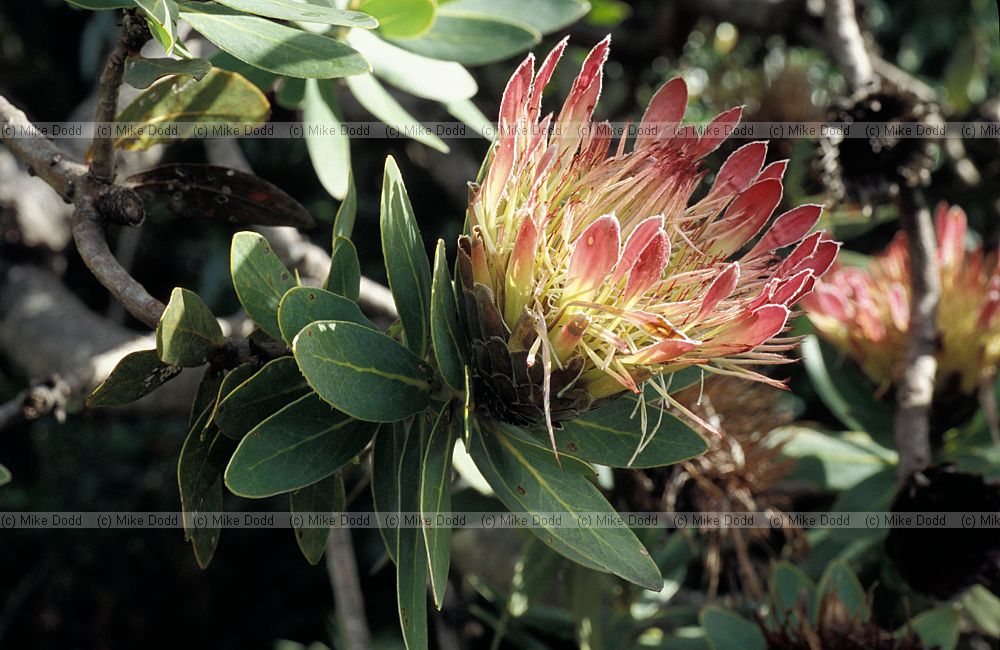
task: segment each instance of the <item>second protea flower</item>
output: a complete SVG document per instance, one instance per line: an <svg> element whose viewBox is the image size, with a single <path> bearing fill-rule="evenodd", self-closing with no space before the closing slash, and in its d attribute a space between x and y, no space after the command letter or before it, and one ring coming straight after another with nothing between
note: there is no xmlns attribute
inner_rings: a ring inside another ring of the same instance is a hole
<svg viewBox="0 0 1000 650"><path fill-rule="evenodd" d="M598 402L626 391L637 392L644 381L695 365L714 372L770 381L747 366L782 362L793 341L780 338L793 305L812 290L815 280L834 262L839 246L820 231L807 236L820 216L821 206L805 205L770 220L782 196L783 161L764 166L766 142L755 142L738 149L721 167L710 190L697 202L690 201L704 173L702 159L717 148L740 119L740 107L723 112L702 133L681 124L688 94L682 79L671 80L656 93L637 128L634 146L627 152L624 136L613 145L609 123L592 124L591 117L600 93L609 40L605 39L590 52L558 116L541 115L542 92L565 48L565 40L547 56L536 75L531 55L517 69L503 94L498 137L487 172L469 205L470 234L460 239L459 268L473 344L472 367L478 399L497 419L523 425L572 419ZM784 260L777 252L798 244ZM657 385L669 400L663 381Z"/></svg>
<svg viewBox="0 0 1000 650"><path fill-rule="evenodd" d="M884 252L873 258L868 268L841 267L829 273L806 303L809 317L820 334L857 362L872 381L885 391L895 385L903 370L909 326L909 258L905 233L899 233ZM982 247L966 252L967 217L962 209L941 203L935 214L938 246L937 257L942 288L938 314L940 351L937 355L938 364L936 390L939 395L946 390L971 397L983 382L993 381L1000 363L1000 269L996 255L984 255Z"/></svg>

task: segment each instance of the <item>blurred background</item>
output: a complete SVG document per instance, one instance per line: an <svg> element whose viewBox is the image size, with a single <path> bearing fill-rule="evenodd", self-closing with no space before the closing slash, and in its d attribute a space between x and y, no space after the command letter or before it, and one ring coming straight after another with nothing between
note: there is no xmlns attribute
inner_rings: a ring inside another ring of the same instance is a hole
<svg viewBox="0 0 1000 650"><path fill-rule="evenodd" d="M322 564L311 567L301 556L290 531L226 530L210 568L201 571L180 531L26 530L0 533L0 648L296 648L316 642L334 646L336 631L329 579ZM571 44L546 97L550 110L558 106L588 49L610 31L613 42L597 116L615 121L637 120L659 84L681 74L692 93L686 120L701 122L734 105L745 105L745 121L816 121L825 119L844 93L844 82L824 48L822 0L594 0L581 20L546 37L532 50L541 55L567 33ZM129 330L144 330L116 306L68 245L67 208L41 183L26 180L5 150L0 149L0 389L1 403L50 370L52 360L84 357ZM0 436L0 460L14 478L0 489L0 510L178 511L176 464L188 417L183 399L124 411L82 411L7 427ZM801 364L778 370L790 379L791 392L719 386L714 404L740 449L719 449L681 469L616 477L611 495L620 508L723 510L718 493L745 491L755 505L804 510L831 507L853 483L832 480L839 469L807 443L820 431L846 428ZM882 73L932 100L947 121L1000 121L1000 29L994 0L863 1L858 9L863 28L873 37ZM854 539L834 546L794 531L765 539L734 540L724 535L681 543L679 534L651 541L676 584L674 593L635 597L607 580L602 607L644 620L657 634L629 638L638 647L704 647L696 611L714 599L733 604L762 595L768 560L791 557L813 578ZM57 0L0 2L0 92L37 120L89 119L98 71L117 34L116 12L81 11ZM575 647L580 643L567 602L567 577L561 574L533 600L529 617L514 617L506 603L527 536L460 531L455 540L452 601L433 615L432 633L441 647L487 647L497 628L505 629L505 647ZM490 143L480 139L448 139L449 154L410 140L363 139L350 144L359 219L353 233L365 275L385 283L378 237L378 204L383 162L390 153L399 161L428 250L440 236L452 251L464 219L468 188ZM235 228L226 224L180 221L155 212L141 230L111 234L112 247L153 295L164 299L178 284L196 290L217 314L235 313L239 306L228 278L228 242ZM772 140L767 161L790 159L781 211L804 202L828 203L823 223L852 255L881 251L898 229L893 203L868 206L819 141L808 139ZM959 203L968 214L974 237L995 250L1000 233L1000 140L976 139L935 147L929 162L928 202ZM308 236L325 248L338 203L320 184L303 140L244 140L239 145L253 171L295 197L321 222ZM378 648L403 647L396 620L393 572L375 530L353 531L370 625ZM885 628L894 630L909 615L892 594L905 590L896 573L856 549L862 584L889 583L889 595L873 603ZM480 88L473 102L491 121L517 58L470 68ZM56 321L40 331L27 314L2 310L27 283ZM997 601L983 598L983 622L963 618L964 647L996 647L988 623ZM163 162L207 160L202 142L181 142L140 154ZM763 434L794 421L808 423L810 433L787 444L784 455L760 444ZM395 97L413 114L426 121L453 119L437 104L398 92ZM370 497L359 472L346 476L354 510L369 510ZM233 509L285 510L285 498L230 504ZM345 92L340 108L346 121L370 118ZM267 88L275 121L297 119ZM485 497L468 488L455 499L475 511ZM712 156L711 170L744 141L733 138ZM996 454L970 460L996 476ZM27 267L45 271L28 279L9 272ZM920 595L909 594L912 611L921 609ZM84 311L100 318L76 319Z"/></svg>

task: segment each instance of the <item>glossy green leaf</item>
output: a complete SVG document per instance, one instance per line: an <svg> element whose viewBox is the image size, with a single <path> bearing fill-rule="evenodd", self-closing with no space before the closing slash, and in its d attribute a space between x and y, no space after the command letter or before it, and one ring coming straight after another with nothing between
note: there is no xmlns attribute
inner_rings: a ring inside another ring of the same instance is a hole
<svg viewBox="0 0 1000 650"><path fill-rule="evenodd" d="M371 64L374 74L390 84L417 97L446 102L468 99L475 95L477 88L475 81L466 69L457 63L436 60L409 52L385 41L370 33L353 29L347 36L347 42L361 52Z"/></svg>
<svg viewBox="0 0 1000 650"><path fill-rule="evenodd" d="M135 0L66 0L67 3L75 7L90 10L111 10L116 9L131 8L136 6Z"/></svg>
<svg viewBox="0 0 1000 650"><path fill-rule="evenodd" d="M818 621L818 612L822 602L831 594L838 600L844 609L844 615L849 620L853 619L867 621L871 614L867 600L867 596L860 582L849 566L842 560L835 560L829 564L819 582L810 613L810 618Z"/></svg>
<svg viewBox="0 0 1000 650"><path fill-rule="evenodd" d="M133 0L145 16L151 33L164 49L167 55L172 54L177 40L176 27L176 21L178 17L178 6L176 0Z"/></svg>
<svg viewBox="0 0 1000 650"><path fill-rule="evenodd" d="M181 9L180 15L195 29L221 49L244 62L280 75L307 78L335 78L370 72L370 67L364 57L343 42L329 37L300 30L265 19L241 13L214 3L187 3Z"/></svg>
<svg viewBox="0 0 1000 650"><path fill-rule="evenodd" d="M533 28L514 21L479 15L454 12L449 8L440 11L432 29L419 38L410 40L394 39L393 43L406 50L426 57L469 65L481 65L504 60L527 50L541 40L541 34Z"/></svg>
<svg viewBox="0 0 1000 650"><path fill-rule="evenodd" d="M338 321L320 321L311 324L301 330L294 342L295 357L302 372L313 389L327 402L358 419L374 422L391 422L411 416L430 406L430 386L427 370L419 359L394 340L370 328L353 323Z"/></svg>
<svg viewBox="0 0 1000 650"><path fill-rule="evenodd" d="M794 477L824 489L839 490L847 489L874 474L893 468L898 461L897 453L879 445L866 434L855 432L838 433L818 431L801 426L787 426L776 429L769 434L769 442L784 443L781 451L784 456L797 459L792 473Z"/></svg>
<svg viewBox="0 0 1000 650"><path fill-rule="evenodd" d="M377 80L372 74L348 77L344 80L351 92L362 106L376 117L398 133L422 143L438 151L447 153L449 148L429 127L425 127L402 106Z"/></svg>
<svg viewBox="0 0 1000 650"><path fill-rule="evenodd" d="M372 451L371 486L373 508L379 515L380 524L383 517L400 512L399 475L403 448L406 438L405 423L397 422L390 425L382 426L376 435ZM379 525L379 531L385 545L388 556L394 562L396 561L398 540L396 528L387 529Z"/></svg>
<svg viewBox="0 0 1000 650"><path fill-rule="evenodd" d="M347 189L344 197L339 207L334 221L333 234L335 243L337 237L351 238L356 219L357 199L357 194L352 172L348 170L348 176Z"/></svg>
<svg viewBox="0 0 1000 650"><path fill-rule="evenodd" d="M561 512L570 521L577 522L577 512L606 513L615 521L616 513L594 485L585 477L565 471L551 459L528 456L515 446L506 435L476 427L468 450L499 499L514 513ZM623 524L617 527L599 528L542 526L529 529L557 551L582 566L615 574L631 582L655 591L662 589L663 579L648 552L630 530Z"/></svg>
<svg viewBox="0 0 1000 650"><path fill-rule="evenodd" d="M714 606L710 606L701 611L700 618L709 646L712 650L765 650L767 646L764 638L757 625L733 612L723 608Z"/></svg>
<svg viewBox="0 0 1000 650"><path fill-rule="evenodd" d="M325 287L330 291L346 298L351 301L357 301L360 295L361 271L357 250L349 239L338 235L334 240L332 248L331 264Z"/></svg>
<svg viewBox="0 0 1000 650"><path fill-rule="evenodd" d="M181 367L162 363L156 350L145 350L131 353L122 358L105 381L93 391L86 401L87 407L119 406L133 402L145 396L180 373Z"/></svg>
<svg viewBox="0 0 1000 650"><path fill-rule="evenodd" d="M443 379L457 391L463 391L465 387L465 365L468 353L467 335L460 326L457 301L450 273L448 268L444 240L438 240L435 257L431 295L430 328L435 356Z"/></svg>
<svg viewBox="0 0 1000 650"><path fill-rule="evenodd" d="M336 112L333 86L328 82L307 80L303 107L303 117L306 145L315 171L323 187L335 198L342 199L347 195L350 178L350 159L349 138L343 131L340 118Z"/></svg>
<svg viewBox="0 0 1000 650"><path fill-rule="evenodd" d="M208 59L202 58L187 59L159 58L147 58L140 56L132 56L127 59L124 76L125 82L136 89L146 89L162 77L171 76L185 76L200 80L212 70L212 64Z"/></svg>
<svg viewBox="0 0 1000 650"><path fill-rule="evenodd" d="M284 339L290 346L296 335L306 326L313 322L330 320L345 321L358 324L373 329L377 329L363 313L355 302L334 293L313 287L296 287L285 294L279 306L279 324Z"/></svg>
<svg viewBox="0 0 1000 650"><path fill-rule="evenodd" d="M773 609L773 614L779 621L783 621L790 616L796 616L795 612L801 612L807 614L815 595L816 586L811 579L797 567L785 560L773 564L768 583ZM791 627L797 627L799 623L795 623Z"/></svg>
<svg viewBox="0 0 1000 650"><path fill-rule="evenodd" d="M233 493L248 498L262 498L302 488L325 479L350 462L366 447L375 432L375 425L357 420L333 409L314 394L308 394L285 407L259 424L251 433L242 439L225 472L225 483Z"/></svg>
<svg viewBox="0 0 1000 650"><path fill-rule="evenodd" d="M118 124L132 123L136 126L115 136L115 146L128 150L144 150L153 145L194 136L199 127L198 123L213 123L222 122L257 125L265 121L270 109L269 102L257 87L238 74L220 69L213 69L200 80L189 77L172 77L161 80L137 96L117 117ZM176 135L162 133L168 123L176 127ZM158 127L151 133L151 127Z"/></svg>
<svg viewBox="0 0 1000 650"><path fill-rule="evenodd" d="M338 472L318 482L290 493L290 511L293 515L293 528L297 544L309 563L316 566L322 557L331 528L325 526L317 527L314 522L310 522L308 513L318 513L331 514L343 511L345 506L345 489L342 474ZM295 525L296 516L300 518L301 525Z"/></svg>
<svg viewBox="0 0 1000 650"><path fill-rule="evenodd" d="M192 543L196 560L201 568L205 568L210 564L219 540L220 530L210 519L198 517L199 513L217 513L223 511L222 471L234 445L214 427L204 430L213 408L222 380L210 368L205 374L194 401L187 437L180 452L177 469L181 508L184 515L185 539Z"/></svg>
<svg viewBox="0 0 1000 650"><path fill-rule="evenodd" d="M447 585L447 578L450 565L452 529L450 525L443 525L438 515L446 515L451 512L451 496L452 474L451 463L452 451L458 436L459 422L454 420L452 408L449 404L442 409L432 428L424 456L420 464L421 470L419 493L420 497L419 509L424 520L433 523L429 526L425 523L423 527L424 541L427 553L431 586L436 606L441 609Z"/></svg>
<svg viewBox="0 0 1000 650"><path fill-rule="evenodd" d="M381 239L389 285L392 292L403 328L405 345L419 357L423 358L427 351L430 334L429 329L429 312L431 288L431 274L430 265L403 180L394 159L390 156L386 159L381 198Z"/></svg>
<svg viewBox="0 0 1000 650"><path fill-rule="evenodd" d="M289 0L215 0L219 3L241 12L289 21L307 22L358 28L373 29L378 26L378 21L371 16L362 12L338 9L306 0L301 1Z"/></svg>
<svg viewBox="0 0 1000 650"><path fill-rule="evenodd" d="M483 16L526 24L545 35L568 26L583 17L590 7L589 3L577 0L445 0L441 6L441 13L459 13Z"/></svg>
<svg viewBox="0 0 1000 650"><path fill-rule="evenodd" d="M430 29L434 22L436 6L434 0L363 0L358 7L377 19L380 33L387 38L405 38L418 36Z"/></svg>
<svg viewBox="0 0 1000 650"><path fill-rule="evenodd" d="M9 470L4 466L0 463L0 486L6 485L8 483L12 480L12 476Z"/></svg>
<svg viewBox="0 0 1000 650"><path fill-rule="evenodd" d="M157 354L162 362L166 364L185 367L202 365L212 348L222 343L224 339L220 325L212 313L198 295L185 289L177 287L173 291L156 329Z"/></svg>
<svg viewBox="0 0 1000 650"><path fill-rule="evenodd" d="M234 439L241 439L262 422L289 404L297 400L310 392L309 387L299 371L294 359L286 356L272 360L250 377L238 385L221 400L214 420L227 436Z"/></svg>
<svg viewBox="0 0 1000 650"><path fill-rule="evenodd" d="M408 650L421 650L427 648L427 600L428 558L421 527L399 525L397 532L397 558L396 567L398 612L404 641ZM401 453L398 481L400 511L408 513L419 512L421 507L421 463L426 454L430 425L425 416L414 418L406 436Z"/></svg>
<svg viewBox="0 0 1000 650"><path fill-rule="evenodd" d="M232 241L230 265L234 288L240 301L251 320L274 340L282 340L277 311L281 299L287 291L298 285L291 273L278 258L268 242L263 236L253 232L243 231L235 234Z"/></svg>
<svg viewBox="0 0 1000 650"><path fill-rule="evenodd" d="M801 346L801 353L804 366L812 383L823 402L845 426L853 430L866 432L877 438L891 440L893 429L893 416L889 409L873 395L871 384L847 358L839 355L833 348L813 335L804 337Z"/></svg>
<svg viewBox="0 0 1000 650"><path fill-rule="evenodd" d="M668 465L700 455L708 449L703 438L683 421L666 411L661 412L655 407L647 407L648 443L630 466L629 463L642 441L642 425L636 399L631 396L622 397L607 405L588 412L578 418L563 423L563 429L555 431L556 445L560 452L588 461L612 467L648 468ZM542 432L535 435L547 439L547 433Z"/></svg>
<svg viewBox="0 0 1000 650"><path fill-rule="evenodd" d="M961 617L958 610L951 605L942 605L933 609L922 612L900 627L896 632L896 637L905 639L915 635L922 643L923 647L941 650L953 650L957 645L960 631Z"/></svg>

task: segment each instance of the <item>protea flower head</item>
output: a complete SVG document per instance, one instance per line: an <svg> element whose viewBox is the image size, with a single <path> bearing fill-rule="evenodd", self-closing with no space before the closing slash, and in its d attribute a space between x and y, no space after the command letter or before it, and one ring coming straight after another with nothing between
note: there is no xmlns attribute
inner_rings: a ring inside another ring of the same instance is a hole
<svg viewBox="0 0 1000 650"><path fill-rule="evenodd" d="M909 327L909 258L905 233L900 232L885 251L873 258L868 268L839 267L827 274L804 303L809 317L820 334L857 363L873 382L886 389L895 384L902 370ZM1000 319L997 314L1000 303L1000 270L996 255L984 255L982 246L966 251L967 219L963 209L942 204L936 210L937 253L942 289L938 312L939 346L937 383L939 387L958 388L961 393L972 396L983 382L995 377L1000 359Z"/></svg>
<svg viewBox="0 0 1000 650"><path fill-rule="evenodd" d="M711 187L697 202L691 200L704 174L703 158L718 147L741 117L740 107L722 112L701 134L682 121L688 94L682 78L670 81L657 91L636 130L635 144L627 152L624 134L612 148L611 125L590 123L600 92L609 38L590 51L558 115L541 114L542 93L567 43L557 45L537 70L530 54L517 69L505 89L500 109L498 138L482 183L473 191L468 212L470 233L460 239L459 264L474 352L472 366L478 398L496 418L523 425L574 418L598 401L629 391L638 392L643 382L695 364L709 371L771 381L747 366L782 362L793 341L780 338L792 306L812 289L817 277L833 263L840 245L819 232L806 236L820 217L821 206L804 205L769 221L781 198L785 161L763 166L767 143L757 141L739 149L721 166ZM777 251L798 244L784 260Z"/></svg>

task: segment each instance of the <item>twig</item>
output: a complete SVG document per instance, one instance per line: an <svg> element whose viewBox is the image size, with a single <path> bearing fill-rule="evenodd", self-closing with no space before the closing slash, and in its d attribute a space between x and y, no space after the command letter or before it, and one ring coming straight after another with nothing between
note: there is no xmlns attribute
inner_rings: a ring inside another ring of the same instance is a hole
<svg viewBox="0 0 1000 650"><path fill-rule="evenodd" d="M354 551L349 529L335 526L331 528L326 547L326 562L335 601L336 613L344 642L344 647L348 650L367 650L370 646L370 637Z"/></svg>
<svg viewBox="0 0 1000 650"><path fill-rule="evenodd" d="M855 15L855 0L826 0L825 26L830 51L837 62L852 92L875 84L876 78L873 65L869 55Z"/></svg>
<svg viewBox="0 0 1000 650"><path fill-rule="evenodd" d="M902 192L898 201L900 217L908 244L911 292L910 319L906 355L906 368L897 388L897 404L895 426L895 440L899 455L898 478L903 482L914 472L927 466L930 462L929 413L932 404L937 363L935 355L937 335L937 315L941 289L936 254L935 232L930 212L919 189Z"/></svg>
<svg viewBox="0 0 1000 650"><path fill-rule="evenodd" d="M134 11L128 10L123 13L122 30L103 68L99 81L98 99L95 120L97 124L91 148L90 174L98 180L108 183L114 180L115 168L114 140L112 130L107 127L113 124L116 118L119 92L123 79L126 60L129 55L138 51L151 36L144 20L136 16Z"/></svg>

